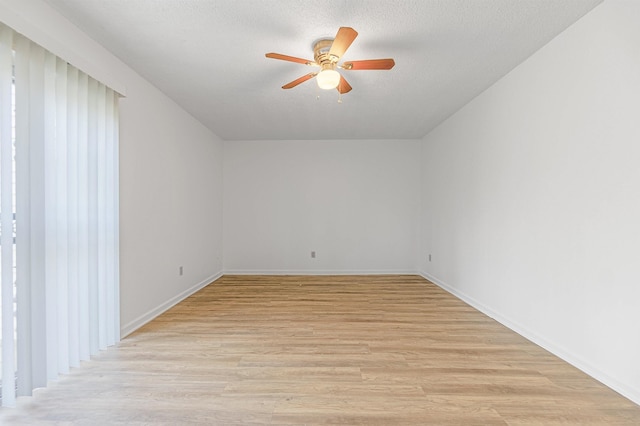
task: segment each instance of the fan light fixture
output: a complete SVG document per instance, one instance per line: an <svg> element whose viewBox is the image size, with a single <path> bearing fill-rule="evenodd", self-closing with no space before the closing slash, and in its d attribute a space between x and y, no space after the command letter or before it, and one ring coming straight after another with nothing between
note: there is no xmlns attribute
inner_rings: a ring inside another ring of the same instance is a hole
<svg viewBox="0 0 640 426"><path fill-rule="evenodd" d="M320 89L328 90L335 89L339 84L341 76L337 71L330 69L325 69L318 73L316 77L317 83Z"/></svg>

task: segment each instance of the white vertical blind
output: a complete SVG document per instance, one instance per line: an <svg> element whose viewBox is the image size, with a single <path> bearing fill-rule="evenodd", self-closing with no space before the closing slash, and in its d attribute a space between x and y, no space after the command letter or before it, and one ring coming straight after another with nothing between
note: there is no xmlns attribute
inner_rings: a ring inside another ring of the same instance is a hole
<svg viewBox="0 0 640 426"><path fill-rule="evenodd" d="M42 386L94 354L119 340L118 185L118 94L109 88L0 23L0 188L1 258L1 366L2 406L13 406L16 395L30 395L33 389ZM13 232L15 213L15 243Z"/></svg>

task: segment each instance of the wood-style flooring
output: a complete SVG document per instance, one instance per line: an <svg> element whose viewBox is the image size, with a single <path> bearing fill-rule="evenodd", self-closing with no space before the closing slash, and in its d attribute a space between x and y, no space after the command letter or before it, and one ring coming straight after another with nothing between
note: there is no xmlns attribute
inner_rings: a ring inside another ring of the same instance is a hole
<svg viewBox="0 0 640 426"><path fill-rule="evenodd" d="M34 397L20 399L16 409L0 409L0 424L138 425L239 424L303 425L307 424L424 425L518 425L523 424L640 425L640 407L425 280L416 276L224 276L88 362L45 389L37 390Z"/></svg>

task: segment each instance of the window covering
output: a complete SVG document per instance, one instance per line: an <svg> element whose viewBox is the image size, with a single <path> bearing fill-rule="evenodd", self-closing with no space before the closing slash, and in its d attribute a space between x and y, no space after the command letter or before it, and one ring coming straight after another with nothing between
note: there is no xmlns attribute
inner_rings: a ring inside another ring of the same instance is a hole
<svg viewBox="0 0 640 426"><path fill-rule="evenodd" d="M34 388L43 387L99 351L119 341L119 320L118 125L118 93L0 23L0 293L1 397L3 406L14 406L16 396L31 395Z"/></svg>

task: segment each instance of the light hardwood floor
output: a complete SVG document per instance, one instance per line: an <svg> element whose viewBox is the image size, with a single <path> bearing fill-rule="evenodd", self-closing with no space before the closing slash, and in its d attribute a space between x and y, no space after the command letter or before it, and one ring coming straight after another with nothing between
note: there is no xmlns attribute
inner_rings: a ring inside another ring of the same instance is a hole
<svg viewBox="0 0 640 426"><path fill-rule="evenodd" d="M128 424L243 424L356 424L379 425L425 424L475 425L510 424L640 425L640 407L423 279L415 276L377 276L269 277L225 276L186 300L46 389L38 390L33 398L20 400L17 408L0 410L1 424Z"/></svg>

